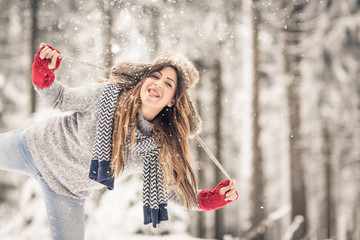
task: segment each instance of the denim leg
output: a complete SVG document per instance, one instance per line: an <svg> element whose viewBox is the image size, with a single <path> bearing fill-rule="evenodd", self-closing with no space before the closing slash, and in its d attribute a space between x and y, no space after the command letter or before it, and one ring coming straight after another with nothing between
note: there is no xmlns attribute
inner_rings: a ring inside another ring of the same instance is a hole
<svg viewBox="0 0 360 240"><path fill-rule="evenodd" d="M79 199L73 198L55 193L48 185L40 174L35 178L40 184L44 194L45 201L49 223L53 240L80 240L84 239L85 223L85 213L84 209L85 203L85 199Z"/></svg>
<svg viewBox="0 0 360 240"><path fill-rule="evenodd" d="M25 134L25 130L18 130L0 134L0 170L4 170L21 173L33 177L35 177L39 172L29 151L27 147Z"/></svg>
<svg viewBox="0 0 360 240"><path fill-rule="evenodd" d="M11 132L0 134L0 170L4 170L21 173L35 178L39 183L43 192L52 238L54 240L80 240L84 239L84 235L85 215L84 211L85 199L76 199L55 193L48 185L41 175L27 147L25 132L24 130L17 130Z"/></svg>

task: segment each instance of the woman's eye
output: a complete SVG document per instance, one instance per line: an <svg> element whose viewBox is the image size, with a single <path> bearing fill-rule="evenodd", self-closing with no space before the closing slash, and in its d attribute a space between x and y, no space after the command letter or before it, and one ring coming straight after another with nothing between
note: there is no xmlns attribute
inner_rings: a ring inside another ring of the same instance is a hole
<svg viewBox="0 0 360 240"><path fill-rule="evenodd" d="M159 76L157 74L153 74L152 77L152 78L159 79Z"/></svg>
<svg viewBox="0 0 360 240"><path fill-rule="evenodd" d="M168 82L165 83L170 87L172 87L172 84Z"/></svg>

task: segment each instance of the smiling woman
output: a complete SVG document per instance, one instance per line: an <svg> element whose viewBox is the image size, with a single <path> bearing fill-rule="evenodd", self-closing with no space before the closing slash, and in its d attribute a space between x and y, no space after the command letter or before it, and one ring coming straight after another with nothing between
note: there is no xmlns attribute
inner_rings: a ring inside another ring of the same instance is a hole
<svg viewBox="0 0 360 240"><path fill-rule="evenodd" d="M143 84L140 92L141 108L142 113L145 119L149 121L153 120L158 113L165 107L172 107L175 102L174 96L177 89L177 79L178 79L176 70L172 67L159 65L160 66L153 67L146 78Z"/></svg>
<svg viewBox="0 0 360 240"><path fill-rule="evenodd" d="M0 169L24 173L35 178L43 190L50 228L53 239L84 239L84 204L91 191L105 186L110 190L114 188L114 177L138 172L143 174L143 207L145 224L151 223L154 227L162 221L168 220L167 201L170 200L185 206L189 209L204 210L215 210L238 198L235 181L224 180L215 189L198 191L189 153L188 138L199 131L201 122L194 105L187 92L199 79L199 74L191 62L181 55L173 52L166 52L157 58L154 63L120 63L113 67L109 81L78 88L67 88L55 79L54 72L60 65L59 51L46 44L42 44L34 59L32 77L36 91L49 105L62 111L69 111L69 114L59 116L47 121L38 123L24 130L20 130L0 135Z"/></svg>

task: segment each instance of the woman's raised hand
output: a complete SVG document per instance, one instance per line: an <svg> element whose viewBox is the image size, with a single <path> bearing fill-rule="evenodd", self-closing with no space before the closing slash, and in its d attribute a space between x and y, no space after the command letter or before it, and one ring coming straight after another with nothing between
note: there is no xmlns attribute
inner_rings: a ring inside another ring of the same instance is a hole
<svg viewBox="0 0 360 240"><path fill-rule="evenodd" d="M50 69L54 69L56 67L56 63L58 58L60 55L60 53L55 49L50 46L50 47L45 43L41 43L40 45L40 49L43 48L40 53L39 55L40 59L51 59L51 61L48 65L49 70Z"/></svg>
<svg viewBox="0 0 360 240"><path fill-rule="evenodd" d="M219 183L215 189L207 190L203 190L199 193L198 198L198 200L199 208L206 211L215 210L221 208L225 206L234 200L238 199L237 187L236 186L236 181L227 179Z"/></svg>
<svg viewBox="0 0 360 240"><path fill-rule="evenodd" d="M220 195L225 195L225 201L229 201L230 200L232 201L237 199L238 197L237 191L236 180L232 179L229 185L225 186L226 187L221 187L219 190Z"/></svg>
<svg viewBox="0 0 360 240"><path fill-rule="evenodd" d="M60 65L62 58L59 58L60 52L51 46L44 43L40 43L40 48L34 58L34 61L32 67L32 80L35 86L42 88L46 88L50 86L54 82L55 76L54 71L57 70Z"/></svg>

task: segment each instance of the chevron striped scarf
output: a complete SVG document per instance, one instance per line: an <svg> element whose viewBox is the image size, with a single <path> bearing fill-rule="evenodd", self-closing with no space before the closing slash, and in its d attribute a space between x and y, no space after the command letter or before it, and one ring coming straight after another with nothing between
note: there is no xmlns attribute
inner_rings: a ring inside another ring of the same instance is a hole
<svg viewBox="0 0 360 240"><path fill-rule="evenodd" d="M167 195L164 189L164 180L163 173L158 161L160 149L156 144L152 135L148 136L143 134L137 128L136 133L136 142L133 151L137 155L142 157L143 161L143 202L144 224L148 224L152 222L154 228L162 221L168 220L167 203ZM110 190L114 190L114 179L111 175L110 163L112 148L112 136L113 118L117 96L119 95L121 88L110 82L106 87L101 97L100 108L98 117L98 121L95 144L93 149L91 165L89 174L89 178L98 182L106 186Z"/></svg>
<svg viewBox="0 0 360 240"><path fill-rule="evenodd" d="M156 145L152 136L146 136L137 131L136 138L136 143L134 149L135 152L143 157L143 189L142 194L143 198L143 202L144 224L148 224L152 222L155 229L157 224L158 224L162 221L168 220L167 205L167 195L164 189L164 179L162 170L159 164L158 159L160 148Z"/></svg>

